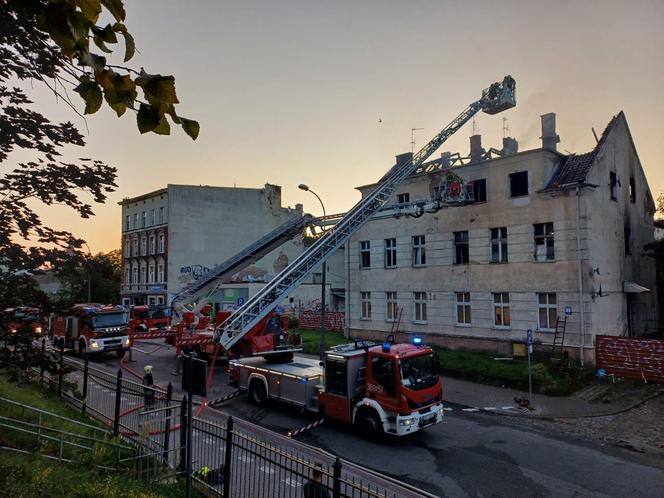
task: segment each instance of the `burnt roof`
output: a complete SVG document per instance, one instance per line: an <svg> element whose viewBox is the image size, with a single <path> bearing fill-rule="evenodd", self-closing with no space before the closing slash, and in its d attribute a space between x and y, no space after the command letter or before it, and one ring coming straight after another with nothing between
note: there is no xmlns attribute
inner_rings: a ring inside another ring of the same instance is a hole
<svg viewBox="0 0 664 498"><path fill-rule="evenodd" d="M571 186L578 186L583 185L597 155L606 141L608 135L613 128L622 112L613 117L604 130L601 137L592 151L582 154L573 154L562 158L557 171L549 183L542 191L543 192L568 188Z"/></svg>

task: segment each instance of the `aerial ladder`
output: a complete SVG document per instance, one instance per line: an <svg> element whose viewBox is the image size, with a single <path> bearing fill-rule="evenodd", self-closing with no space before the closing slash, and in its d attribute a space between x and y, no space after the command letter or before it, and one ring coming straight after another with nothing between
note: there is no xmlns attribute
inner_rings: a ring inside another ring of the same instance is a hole
<svg viewBox="0 0 664 498"><path fill-rule="evenodd" d="M516 106L515 81L511 76L507 76L500 82L496 82L482 92L481 98L471 104L408 161L401 164L397 163L379 182L375 189L368 195L364 197L340 220L330 229L321 235L319 239L257 293L236 310L221 324L215 330L215 340L223 350L229 351L294 290L303 280L346 242L383 207L398 186L432 155L441 145L475 115L480 111L492 115Z"/></svg>

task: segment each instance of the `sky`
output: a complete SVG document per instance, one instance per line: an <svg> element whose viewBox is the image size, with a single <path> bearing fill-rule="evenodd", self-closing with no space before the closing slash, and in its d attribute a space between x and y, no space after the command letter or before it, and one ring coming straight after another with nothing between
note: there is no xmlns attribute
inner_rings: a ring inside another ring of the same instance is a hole
<svg viewBox="0 0 664 498"><path fill-rule="evenodd" d="M169 183L261 188L266 182L281 185L284 206L303 202L305 211L320 215L320 205L312 194L296 189L303 182L322 197L328 214L349 210L361 197L355 187L377 181L394 163L394 155L411 150L411 128L424 128L414 132L417 150L481 95L481 90L510 73L517 81L517 108L494 116L478 115L475 125L485 148L501 148L503 116L522 150L540 147L540 114L556 112L560 152L584 153L593 148L592 127L599 135L613 115L624 110L654 198L664 190L664 172L659 165L664 124L664 2L640 0L529 1L317 1L125 0L128 26L140 51L130 63L151 73L175 74L180 115L200 121L202 131L196 142L174 127L171 136L139 135L132 112L118 119L107 106L84 121L35 82L29 90L43 113L53 120L71 120L86 135L87 147L67 150L71 157L93 157L118 168L118 188L104 205L94 205L95 217L80 221L71 210L60 207L38 208L47 223L86 239L93 253L119 248L121 229L120 200L161 188ZM440 149L467 154L472 127L469 123ZM110 63L121 63L124 47L120 44ZM81 112L84 106L70 91Z"/></svg>

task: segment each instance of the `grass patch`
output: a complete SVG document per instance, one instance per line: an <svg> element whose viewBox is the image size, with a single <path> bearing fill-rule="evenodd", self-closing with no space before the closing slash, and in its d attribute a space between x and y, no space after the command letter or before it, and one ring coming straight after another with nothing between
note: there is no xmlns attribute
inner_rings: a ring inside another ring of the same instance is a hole
<svg viewBox="0 0 664 498"><path fill-rule="evenodd" d="M186 493L182 484L156 484L88 470L84 467L78 466L61 465L37 456L24 456L2 451L0 461L0 487L3 495L19 498L44 497L111 498L123 498L131 496L135 498L180 497Z"/></svg>
<svg viewBox="0 0 664 498"><path fill-rule="evenodd" d="M319 351L320 336L320 332L316 330L295 329L291 331L300 334L302 341L302 346L305 354L309 354L318 355ZM324 331L325 350L337 345L352 342L344 337L343 333L332 331Z"/></svg>

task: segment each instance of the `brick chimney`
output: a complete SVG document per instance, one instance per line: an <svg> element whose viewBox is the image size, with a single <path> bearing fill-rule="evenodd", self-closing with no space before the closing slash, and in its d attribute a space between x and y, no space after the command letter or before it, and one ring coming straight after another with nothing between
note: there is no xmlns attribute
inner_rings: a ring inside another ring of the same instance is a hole
<svg viewBox="0 0 664 498"><path fill-rule="evenodd" d="M471 163L477 163L482 161L482 156L485 151L482 147L481 140L481 135L477 134L470 137L470 149Z"/></svg>
<svg viewBox="0 0 664 498"><path fill-rule="evenodd" d="M541 115L541 120L542 136L540 137L542 141L542 149L558 150L556 144L560 142L560 137L556 133L556 113L549 113L547 114Z"/></svg>

